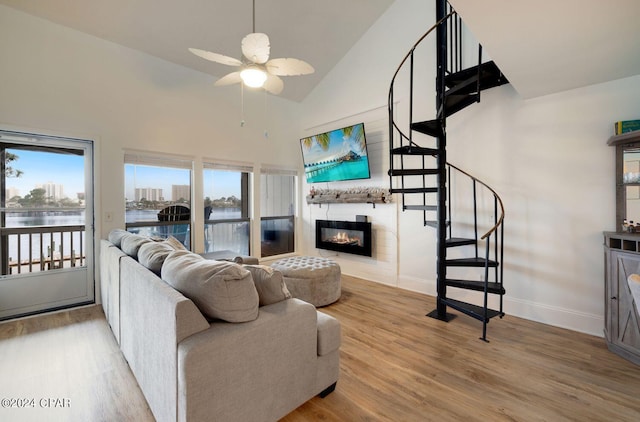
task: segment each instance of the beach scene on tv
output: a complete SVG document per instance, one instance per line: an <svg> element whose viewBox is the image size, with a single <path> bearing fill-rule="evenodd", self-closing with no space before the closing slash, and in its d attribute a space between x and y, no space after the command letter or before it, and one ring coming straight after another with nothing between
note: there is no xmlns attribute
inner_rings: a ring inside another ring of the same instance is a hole
<svg viewBox="0 0 640 422"><path fill-rule="evenodd" d="M301 143L306 179L308 183L326 182L369 178L370 176L366 144L366 140L363 123L362 123L301 139Z"/></svg>

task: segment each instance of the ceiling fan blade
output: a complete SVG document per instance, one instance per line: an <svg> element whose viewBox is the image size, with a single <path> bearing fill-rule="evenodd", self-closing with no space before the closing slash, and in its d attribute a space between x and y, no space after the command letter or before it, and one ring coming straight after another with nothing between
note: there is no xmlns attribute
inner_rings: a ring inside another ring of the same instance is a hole
<svg viewBox="0 0 640 422"><path fill-rule="evenodd" d="M293 58L276 58L268 61L265 66L268 72L274 75L283 76L293 76L310 74L315 71L311 65L304 61Z"/></svg>
<svg viewBox="0 0 640 422"><path fill-rule="evenodd" d="M241 82L242 80L240 76L240 72L238 70L237 72L233 72L228 74L217 80L214 84L214 86L224 86L233 84Z"/></svg>
<svg viewBox="0 0 640 422"><path fill-rule="evenodd" d="M283 81L278 76L271 74L267 73L267 78L263 86L265 90L272 94L277 95L281 93L284 87Z"/></svg>
<svg viewBox="0 0 640 422"><path fill-rule="evenodd" d="M263 64L269 59L270 49L270 44L268 36L263 33L251 33L244 37L242 41L242 54L250 61L257 64Z"/></svg>
<svg viewBox="0 0 640 422"><path fill-rule="evenodd" d="M228 56L199 49L189 48L190 52L204 59L218 63L224 64L230 66L241 66L242 62L239 60Z"/></svg>

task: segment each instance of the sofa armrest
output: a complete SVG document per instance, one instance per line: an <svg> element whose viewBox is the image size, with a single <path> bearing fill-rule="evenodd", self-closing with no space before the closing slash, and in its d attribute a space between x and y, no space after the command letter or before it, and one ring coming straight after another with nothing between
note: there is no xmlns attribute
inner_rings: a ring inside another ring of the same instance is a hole
<svg viewBox="0 0 640 422"><path fill-rule="evenodd" d="M233 421L269 421L281 418L316 394L317 359L317 313L314 306L297 299L290 299L259 308L259 315L256 320L244 323L235 323L216 322L208 329L185 339L178 347L178 419L182 421L211 420L214 414L216 420Z"/></svg>
<svg viewBox="0 0 640 422"><path fill-rule="evenodd" d="M101 239L100 244L100 294L102 306L107 320L117 342L120 343L120 258L128 256L109 241Z"/></svg>
<svg viewBox="0 0 640 422"><path fill-rule="evenodd" d="M178 390L177 375L177 359L179 342L198 332L206 331L210 325L193 303L141 265L131 257L122 257L121 262L120 293L121 349L157 421L172 421L176 419L177 409L176 399Z"/></svg>
<svg viewBox="0 0 640 422"><path fill-rule="evenodd" d="M334 351L338 350L341 344L341 326L337 319L324 313L317 311L317 337L318 335L317 344L317 352L318 356L324 356Z"/></svg>

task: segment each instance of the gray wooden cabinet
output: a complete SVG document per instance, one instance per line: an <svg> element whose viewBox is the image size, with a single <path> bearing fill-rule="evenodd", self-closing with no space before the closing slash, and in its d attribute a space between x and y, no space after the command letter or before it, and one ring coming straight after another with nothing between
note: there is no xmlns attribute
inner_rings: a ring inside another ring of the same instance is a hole
<svg viewBox="0 0 640 422"><path fill-rule="evenodd" d="M623 233L605 232L605 327L604 332L609 350L636 364L640 365L640 316L635 302L640 299L633 297L627 281L628 276L635 273L640 275L640 234L634 233Z"/></svg>

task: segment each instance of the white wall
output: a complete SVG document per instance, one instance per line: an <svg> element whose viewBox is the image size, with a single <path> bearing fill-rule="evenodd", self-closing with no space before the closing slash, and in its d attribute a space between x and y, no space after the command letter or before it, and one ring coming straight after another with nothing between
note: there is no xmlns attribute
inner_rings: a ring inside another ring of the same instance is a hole
<svg viewBox="0 0 640 422"><path fill-rule="evenodd" d="M450 161L472 172L495 188L502 196L506 209L505 240L505 255L506 311L520 316L602 336L604 309L603 283L604 271L602 230L615 230L614 149L605 143L613 133L613 122L637 117L640 107L640 76L629 78L524 101L509 85L486 92L480 104L460 113L449 120L448 132Z"/></svg>
<svg viewBox="0 0 640 422"><path fill-rule="evenodd" d="M104 238L111 229L125 227L123 158L125 148L187 157L194 161L194 180L195 196L202 198L202 184L198 179L204 159L240 161L253 166L258 171L264 165L298 169L301 160L297 144L297 103L253 91L245 91L243 116L240 105L240 90L239 86L214 88L212 77L14 10L0 5L0 129L14 130L95 140L95 164L96 238ZM204 234L194 230L196 250L202 248ZM259 243L260 225L255 223L251 234ZM260 182L254 185L254 198L260 198ZM195 208L194 219L201 219L200 208ZM113 216L112 222L102 219L107 212ZM241 118L247 123L241 128Z"/></svg>
<svg viewBox="0 0 640 422"><path fill-rule="evenodd" d="M391 76L409 49L433 22L434 12L425 2L410 0L396 1L302 103L300 138L364 121L371 169L371 180L315 184L316 188L343 189L353 187L389 187L388 168L388 120L387 101ZM303 205L305 252L333 257L340 263L343 272L391 285L419 289L424 279L417 277L400 284L402 263L406 256L406 247L418 253L422 261L431 259L433 252L422 253L421 247L430 243L424 238L402 238L399 229L404 226L404 222L399 222L397 203L379 205L359 204ZM330 219L355 221L355 215L366 215L372 223L373 235L373 258L323 251L315 249L315 219ZM406 109L406 99L396 98L399 109ZM302 183L303 195L307 195L311 188L306 183ZM433 110L433 101L420 108ZM417 69L424 69L424 63L417 63ZM428 95L430 88L425 85L425 91ZM418 231L424 230L420 221ZM424 275L424 268L416 274ZM419 243L420 247L414 247L413 242Z"/></svg>
<svg viewBox="0 0 640 422"><path fill-rule="evenodd" d="M298 168L300 160L297 139L297 108L295 103L271 96L265 100L264 93L244 90L244 116L241 115L239 86L214 88L212 77L14 10L0 5L0 54L2 58L0 69L0 127L96 140L98 206L96 210L98 217L106 211L113 212L113 222L104 222L98 235L103 237L111 228L124 226L123 148L187 156L194 159L198 169L203 158L241 161L254 165L257 170L263 164ZM240 123L243 116L246 123L243 128Z"/></svg>
<svg viewBox="0 0 640 422"><path fill-rule="evenodd" d="M602 336L604 304L602 230L614 230L615 211L614 154L605 142L612 133L614 121L637 118L640 107L640 76L525 101L508 85L485 92L481 102L450 118L448 122L448 160L487 182L502 196L506 207L504 268L506 293L505 313ZM433 21L433 5L416 0L398 0L380 19L303 103L301 136L308 136L310 127L337 128L345 121L359 120L360 113L385 104L391 76L402 57ZM338 257L345 273L365 277L412 290L435 294L435 230L422 227L421 213L400 212L395 204L372 216L379 232L384 233L386 247L397 249L397 260L390 263L371 262L342 254ZM415 114L426 119L433 118L432 89L435 68L431 67L424 73L428 84L423 91L426 105ZM333 204L327 213L331 216L353 217L361 209L346 210ZM323 210L311 206L304 218L309 228ZM406 95L396 97L400 109L407 109ZM463 292L456 296L478 302L479 297ZM385 186L389 180L379 173L373 181ZM312 236L307 234L307 248L312 251ZM375 276L377 266L383 265L384 271Z"/></svg>

